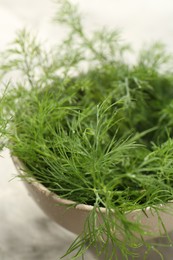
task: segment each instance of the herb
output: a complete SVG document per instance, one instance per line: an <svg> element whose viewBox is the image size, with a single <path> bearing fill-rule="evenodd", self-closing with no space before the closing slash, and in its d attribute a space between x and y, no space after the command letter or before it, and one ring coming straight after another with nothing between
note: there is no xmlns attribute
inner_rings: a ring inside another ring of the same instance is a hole
<svg viewBox="0 0 173 260"><path fill-rule="evenodd" d="M172 73L168 68L170 55L166 54L163 44L157 43L139 53L138 58L134 65L126 63L126 55L130 50L129 46L121 43L118 31L110 31L105 28L88 36L84 29L77 7L64 0L62 0L55 20L69 27L68 37L61 44L48 51L44 50L41 44L25 30L20 31L12 45L4 55L6 61L1 66L1 71L3 75L9 74L13 70L20 72L20 81L12 82L12 88L8 87L8 92L3 103L3 118L10 121L6 130L9 141L8 146L14 155L24 162L27 168L26 177L32 176L61 197L94 206L86 222L83 233L79 235L68 250L66 256L75 251L73 259L83 256L86 250L92 245L96 246L98 241L105 241L100 243L97 251L98 255L105 253L105 259L116 259L117 246L126 260L130 254L135 257L130 249L138 247L145 243L149 251L152 246L143 241L143 237L151 232L137 222L133 223L128 220L125 213L132 210L140 209L144 211L148 207L158 214L159 221L159 206L173 199L173 160L173 129L173 80ZM96 225L99 211L102 221L101 225ZM112 244L112 255L108 254L108 243ZM122 242L113 230L117 230L123 238ZM101 212L101 207L105 207L105 214Z"/></svg>
<svg viewBox="0 0 173 260"><path fill-rule="evenodd" d="M3 90L1 94L0 92L0 151L2 150L5 145L4 137L6 133L6 129L7 121L4 117L3 115L4 105L5 104L6 104L5 98L5 94L6 94L4 90Z"/></svg>

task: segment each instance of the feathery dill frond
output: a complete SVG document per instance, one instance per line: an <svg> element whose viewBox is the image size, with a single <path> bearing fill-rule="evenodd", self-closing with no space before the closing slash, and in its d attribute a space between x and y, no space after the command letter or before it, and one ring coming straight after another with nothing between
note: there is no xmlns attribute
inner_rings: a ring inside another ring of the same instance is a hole
<svg viewBox="0 0 173 260"><path fill-rule="evenodd" d="M84 254L87 249L94 245L97 249L98 255L105 253L105 259L116 259L117 250L121 251L124 259L128 259L129 255L136 256L131 249L139 247L143 244L150 250L150 245L144 241L145 234L150 234L150 230L142 226L140 221L132 222L128 220L127 213L138 209L144 211L149 206L156 215L160 204L164 204L173 199L173 165L172 161L173 151L172 113L173 81L171 71L166 70L162 71L162 65L166 66L169 56L158 43L142 51L134 65L125 62L124 55L129 49L128 45L122 44L117 31L110 31L105 28L90 35L85 32L77 7L70 4L67 0L62 0L60 4L60 8L56 20L69 28L69 33L63 43L49 51L45 50L37 40L24 30L19 33L13 44L6 52L6 61L0 67L1 74L9 73L14 69L20 72L21 77L8 92L5 97L1 111L2 119L10 119L6 133L10 141L9 146L13 154L17 156L26 166L26 177L32 176L42 183L50 190L63 198L94 206L85 224L83 233L78 236L65 255L78 251L71 259L76 259ZM112 244L111 256L108 251L109 244ZM83 63L87 64L87 69L82 67ZM157 220L161 221L159 213ZM105 213L100 209L105 208ZM123 237L123 242L119 237Z"/></svg>

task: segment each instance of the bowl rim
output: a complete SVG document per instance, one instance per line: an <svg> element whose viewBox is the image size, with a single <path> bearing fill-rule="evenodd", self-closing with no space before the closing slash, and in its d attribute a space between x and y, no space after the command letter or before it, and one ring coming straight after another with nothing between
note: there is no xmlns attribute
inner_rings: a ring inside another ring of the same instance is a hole
<svg viewBox="0 0 173 260"><path fill-rule="evenodd" d="M45 195L47 197L51 197L54 201L56 203L62 206L66 206L70 208L71 207L75 209L87 212L91 212L94 207L93 205L84 204L75 202L75 201L67 199L64 199L59 196L53 192L51 191L36 179L32 177L23 178L25 179L23 180L30 184L37 190L41 193ZM13 162L20 176L25 176L25 171L26 167L24 164L18 157L11 154L10 153ZM150 206L147 207L143 209L138 209L130 210L124 213L125 214L127 215L130 214L134 215L140 212L144 214L145 216L147 211L150 211L155 208L153 208ZM173 203L173 200L167 202L166 203L157 205L157 209L160 208L167 208L167 206ZM103 207L99 207L99 212L102 213L106 213L107 209Z"/></svg>
<svg viewBox="0 0 173 260"><path fill-rule="evenodd" d="M44 196L53 198L53 200L62 206L73 206L73 208L84 211L86 211L90 212L94 207L95 206L80 203L78 204L77 202L67 199L59 198L61 197L51 191L36 179L32 177L24 178L25 182L26 181L37 189L39 192L44 193ZM26 167L22 161L17 157L11 154L11 157L14 164L15 165L18 172L22 176L24 176ZM104 213L107 210L103 207L100 207L100 211Z"/></svg>

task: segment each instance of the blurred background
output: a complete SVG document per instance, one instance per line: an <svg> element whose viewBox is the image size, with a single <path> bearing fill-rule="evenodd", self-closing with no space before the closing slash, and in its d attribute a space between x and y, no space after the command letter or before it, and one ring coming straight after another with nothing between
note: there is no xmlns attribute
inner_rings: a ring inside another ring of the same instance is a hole
<svg viewBox="0 0 173 260"><path fill-rule="evenodd" d="M47 218L34 203L27 193L22 183L19 179L15 178L16 172L10 158L9 152L6 150L1 153L0 162L0 260L51 260L60 259L60 257L66 250L75 237L74 235L66 231ZM142 46L157 41L162 41L166 45L168 50L173 53L173 0L135 0L131 1L127 0L77 0L71 2L79 4L81 11L85 17L85 24L88 30L104 26L114 27L118 29L122 32L122 40L131 44L135 53ZM65 30L51 21L57 9L56 1L46 0L0 0L0 51L4 50L9 42L13 40L17 30L25 27L37 34L39 38L49 44L54 44L60 41L65 34ZM173 250L170 248L163 250L164 259L173 259ZM85 259L90 260L97 259L92 252L88 252ZM152 254L149 259L160 259L158 255ZM141 252L141 260L142 258L142 250Z"/></svg>

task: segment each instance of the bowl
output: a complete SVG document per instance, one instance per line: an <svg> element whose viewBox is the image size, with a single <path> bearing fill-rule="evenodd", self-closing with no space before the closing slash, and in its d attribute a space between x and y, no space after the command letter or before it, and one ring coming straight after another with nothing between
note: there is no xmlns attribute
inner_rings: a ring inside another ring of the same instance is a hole
<svg viewBox="0 0 173 260"><path fill-rule="evenodd" d="M57 195L50 191L44 186L36 180L32 178L28 178L26 181L25 177L23 181L29 193L34 200L38 205L50 218L63 227L68 230L75 234L79 234L83 231L86 219L94 206L82 204L77 204L73 201L61 198ZM173 203L171 202L158 206L154 209L149 207L144 210L136 210L126 213L127 219L132 222L140 222L144 226L146 230L150 232L150 236L146 231L146 235L143 238L146 240L164 235L166 230L167 233L173 230ZM20 176L25 174L24 168L26 168L18 158L12 155L12 159ZM102 213L105 213L105 208L101 208ZM159 217L157 216L159 211Z"/></svg>

